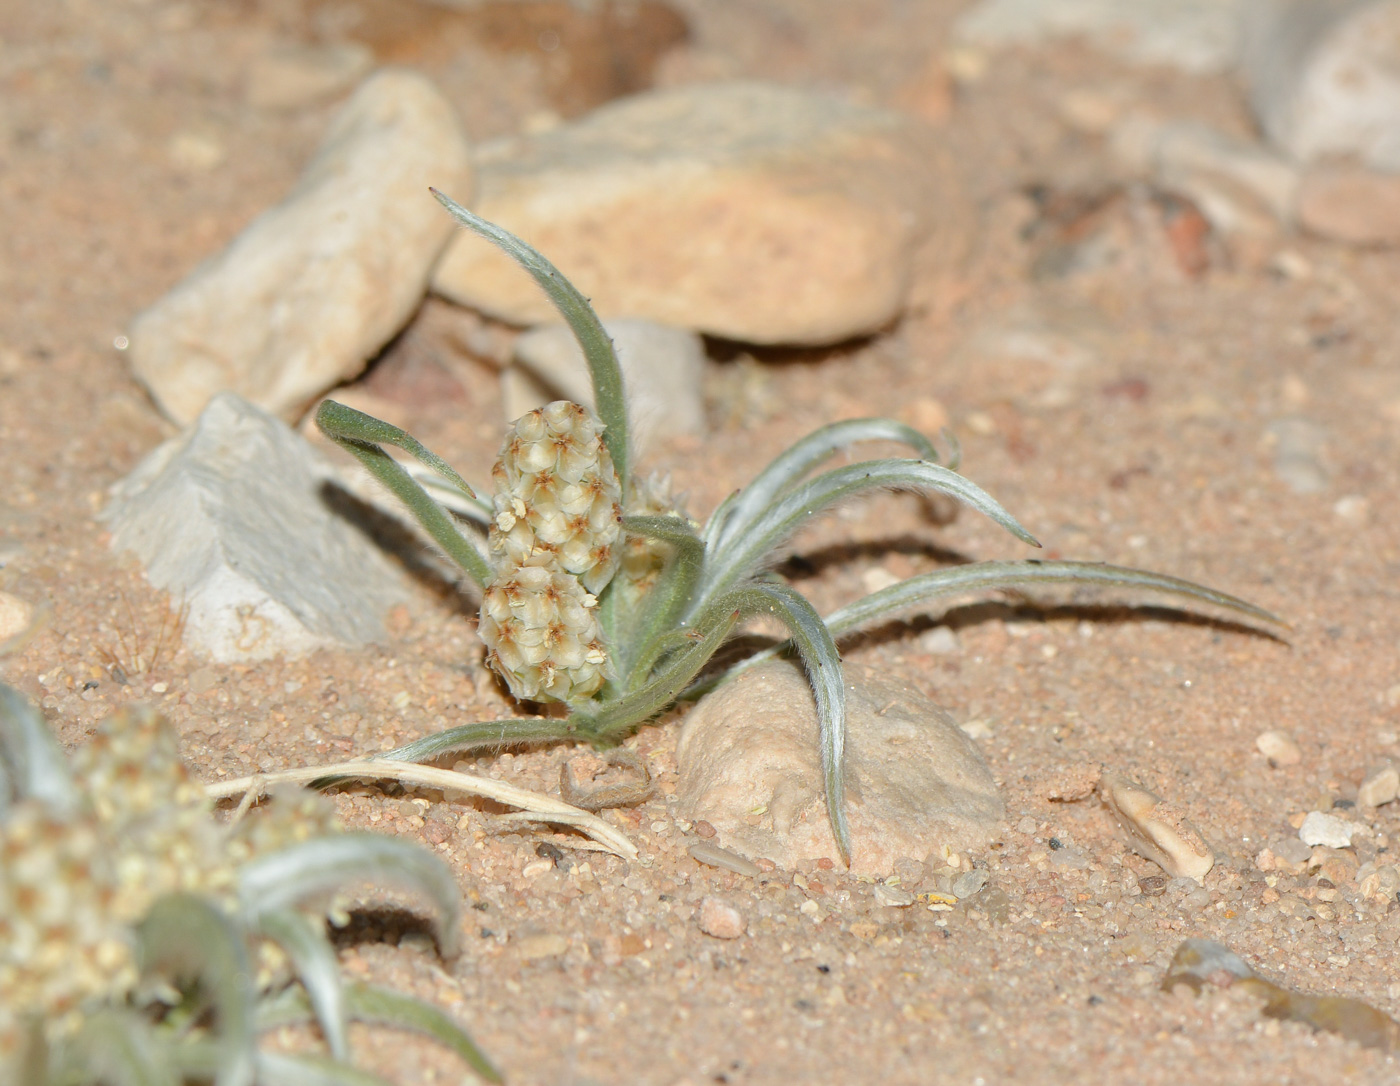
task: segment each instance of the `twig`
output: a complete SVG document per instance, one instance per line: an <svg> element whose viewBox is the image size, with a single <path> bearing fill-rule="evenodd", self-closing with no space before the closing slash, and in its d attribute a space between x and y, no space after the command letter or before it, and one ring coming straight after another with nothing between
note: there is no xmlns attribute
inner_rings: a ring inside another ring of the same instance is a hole
<svg viewBox="0 0 1400 1086"><path fill-rule="evenodd" d="M403 783L481 796L522 810L512 818L573 826L624 859L634 859L639 854L636 846L617 829L597 816L543 794L483 777L406 762L386 760L368 760L286 770L205 785L207 794L215 800L250 794L261 795L269 785L286 782L304 784L323 778L391 779Z"/></svg>

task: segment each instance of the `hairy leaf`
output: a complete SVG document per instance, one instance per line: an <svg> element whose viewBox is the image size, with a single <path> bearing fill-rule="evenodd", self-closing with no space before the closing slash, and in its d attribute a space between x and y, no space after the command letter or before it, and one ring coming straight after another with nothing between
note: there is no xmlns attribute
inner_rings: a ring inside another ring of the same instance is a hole
<svg viewBox="0 0 1400 1086"><path fill-rule="evenodd" d="M627 493L630 468L628 420L622 373L610 338L588 301L545 257L525 242L507 231L477 216L435 189L433 194L458 222L495 244L511 257L539 283L569 325L581 347L591 375L597 415L605 427L603 438L622 486L622 493Z"/></svg>
<svg viewBox="0 0 1400 1086"><path fill-rule="evenodd" d="M348 1043L343 989L341 983L339 961L323 930L294 908L264 910L256 918L256 930L280 946L288 955L316 1013L316 1017L333 1057L344 1060L348 1057Z"/></svg>
<svg viewBox="0 0 1400 1086"><path fill-rule="evenodd" d="M439 858L413 843L370 833L347 833L306 841L250 861L239 869L237 886L240 905L247 916L259 922L267 912L287 908L318 894L330 893L347 884L366 880L379 884L387 881L423 894L438 910L434 922L438 943L445 957L455 954L461 895L450 870Z"/></svg>
<svg viewBox="0 0 1400 1086"><path fill-rule="evenodd" d="M73 781L63 750L39 711L28 699L7 685L0 683L0 817L12 801L28 798L39 800L57 814L70 814L80 805L80 796Z"/></svg>
<svg viewBox="0 0 1400 1086"><path fill-rule="evenodd" d="M432 1038L453 1051L484 1080L493 1083L504 1082L503 1076L461 1027L454 1020L437 1008L397 992L375 986L355 984L346 989L350 1015L357 1020L388 1025L416 1032Z"/></svg>

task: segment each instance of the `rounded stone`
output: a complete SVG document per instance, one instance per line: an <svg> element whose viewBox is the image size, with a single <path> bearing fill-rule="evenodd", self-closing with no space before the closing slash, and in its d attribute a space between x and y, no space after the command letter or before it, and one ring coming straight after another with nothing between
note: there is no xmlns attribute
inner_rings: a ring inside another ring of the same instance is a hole
<svg viewBox="0 0 1400 1086"><path fill-rule="evenodd" d="M703 899L698 920L701 931L713 937L723 939L733 939L741 937L746 932L747 924L745 918L735 907L717 897L710 896Z"/></svg>
<svg viewBox="0 0 1400 1086"><path fill-rule="evenodd" d="M791 868L805 860L838 857L823 795L815 703L803 671L789 662L777 661L751 669L705 698L688 716L678 745L678 811L684 818L709 821L723 846ZM985 844L995 832L1004 810L994 780L973 740L960 730L948 714L925 696L898 683L855 675L848 669L845 777L853 872L878 876L890 875L897 860L907 857L922 861L946 848L961 851Z"/></svg>

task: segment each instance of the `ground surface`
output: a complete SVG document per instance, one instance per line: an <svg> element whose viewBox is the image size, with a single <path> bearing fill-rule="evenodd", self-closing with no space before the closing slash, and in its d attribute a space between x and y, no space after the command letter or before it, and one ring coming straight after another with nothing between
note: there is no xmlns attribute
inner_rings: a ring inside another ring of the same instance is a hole
<svg viewBox="0 0 1400 1086"><path fill-rule="evenodd" d="M346 822L425 840L452 864L472 905L467 952L444 966L415 940L367 922L343 949L345 968L438 999L460 1016L516 1083L1067 1082L1381 1082L1395 1079L1393 1058L1299 1026L1264 1022L1247 996L1168 996L1157 988L1176 943L1191 935L1223 940L1267 975L1309 992L1355 995L1400 1016L1400 906L1361 899L1348 872L1392 848L1400 810L1340 810L1371 829L1323 876L1259 871L1257 853L1294 834L1297 815L1351 800L1367 769L1400 754L1400 553L1396 548L1400 383L1394 298L1400 255L1355 252L1291 237L1187 275L1152 204L1130 195L1103 213L1124 240L1119 257L1065 263L1026 185L1071 189L1114 179L1106 150L1063 120L1067 94L1084 89L1243 132L1246 122L1228 81L1129 69L1075 45L994 58L980 80L961 86L943 127L981 217L976 250L958 272L915 285L921 306L885 336L832 351L754 356L717 344L710 380L712 438L653 452L701 513L791 439L835 416L894 413L926 426L944 413L963 440L965 471L1013 510L1056 555L1136 564L1201 580L1275 609L1294 624L1288 642L1158 611L968 607L950 616L956 647L909 629L853 649L848 660L917 685L976 728L1010 812L998 846L966 859L990 873L990 890L949 912L879 907L870 886L824 868L741 878L690 860L691 827L672 814L674 726L646 728L633 742L659 774L660 797L615 817L643 852L634 864L567 849L558 869L539 859L536 834L498 834L476 809L365 790L337 798ZM278 35L310 34L294 3L0 2L0 480L0 588L52 607L48 625L0 674L42 703L66 745L77 745L114 705L147 698L171 715L196 771L212 778L354 755L504 709L482 666L469 605L426 589L393 618L390 645L251 667L214 667L158 641L169 603L108 548L97 514L108 486L169 433L113 346L128 320L287 188L334 106L263 112L244 104L239 73ZM697 3L686 5L692 42L660 63L660 79L742 75L853 89L872 102L913 94L936 115L941 85L923 66L943 49L957 3ZM452 345L462 317L435 303L369 380L426 442L475 477L485 476L500 433L493 372ZM847 511L796 545L811 561L789 570L824 608L856 593L874 568L905 576L950 557L1022 557L1026 550L970 515L938 527L911 498L890 497ZM543 55L501 36L475 39L453 58L410 23L389 45L442 80L475 140L512 131L544 111L571 113L617 88L578 92ZM1220 855L1204 887L1150 882L1159 870L1126 851L1102 805L1045 798L1102 762L1180 803ZM364 1032L364 1061L404 1083L456 1081L455 1064L426 1044ZM1306 419L1325 488L1298 495L1274 466L1280 419ZM481 762L504 779L553 790L566 750ZM748 918L748 935L722 942L699 932L698 903L720 894ZM1303 753L1299 765L1271 768L1254 745L1265 729L1290 731ZM1017 357L997 335L1027 326L1041 338L1040 359ZM904 885L934 889L939 872L906 864Z"/></svg>

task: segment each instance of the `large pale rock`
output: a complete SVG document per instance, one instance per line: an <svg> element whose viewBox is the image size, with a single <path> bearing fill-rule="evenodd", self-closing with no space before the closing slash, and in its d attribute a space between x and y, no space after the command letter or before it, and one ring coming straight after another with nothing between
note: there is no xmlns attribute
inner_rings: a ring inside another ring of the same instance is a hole
<svg viewBox="0 0 1400 1086"><path fill-rule="evenodd" d="M420 302L432 266L452 232L452 221L426 190L430 184L464 195L472 183L468 149L450 105L423 76L389 69L368 80L340 112L296 187L283 202L260 215L221 253L213 257L133 322L129 337L132 366L166 415L185 423L196 417L216 391L231 390L285 418L294 419L319 393L356 374L404 324Z"/></svg>
<svg viewBox="0 0 1400 1086"><path fill-rule="evenodd" d="M702 382L705 359L703 343L695 333L639 320L609 321L604 325L613 342L626 386L631 427L638 449L645 449L655 434L701 435L705 429ZM581 348L568 326L560 324L533 329L520 337L515 345L514 364L504 373L504 400L507 418L511 420L561 397L594 407L591 379Z"/></svg>
<svg viewBox="0 0 1400 1086"><path fill-rule="evenodd" d="M960 18L954 31L961 42L989 46L1039 43L1066 36L1082 36L1123 59L1141 63L1170 65L1186 71L1205 72L1224 70L1233 61L1237 47L1240 0L982 0Z"/></svg>
<svg viewBox="0 0 1400 1086"><path fill-rule="evenodd" d="M1307 161L1330 156L1355 156L1370 166L1400 171L1400 3L1395 0L1254 0L1248 7L1241 58L1241 74L1252 107L1267 138L1298 160Z"/></svg>
<svg viewBox="0 0 1400 1086"><path fill-rule="evenodd" d="M678 746L678 811L684 818L709 821L723 846L790 868L807 859L838 856L822 791L815 704L802 669L781 661L758 666L705 698L687 717ZM853 873L887 876L902 857L922 861L946 847L959 850L981 846L994 835L1004 810L992 776L975 745L935 703L900 685L872 678L857 681L847 669L848 733L846 755L847 810L851 831Z"/></svg>
<svg viewBox="0 0 1400 1086"><path fill-rule="evenodd" d="M1372 246L1400 246L1400 175L1378 172L1352 165L1320 165L1307 171L1300 186L1297 212L1299 224L1316 235L1349 244Z"/></svg>
<svg viewBox="0 0 1400 1086"><path fill-rule="evenodd" d="M911 254L932 226L947 234L942 250L956 253L972 216L955 187L953 170L931 130L907 115L856 106L841 98L757 83L700 85L639 95L604 107L578 121L546 133L500 141L480 148L476 213L520 235L555 263L606 317L634 317L748 342L808 344L827 343L874 331L900 313L911 273ZM505 321L527 325L558 320L554 309L532 280L492 246L465 233L454 241L434 275L434 290Z"/></svg>
<svg viewBox="0 0 1400 1086"><path fill-rule="evenodd" d="M307 443L281 422L231 393L217 394L189 431L157 448L114 488L113 500L103 515L111 527L113 548L135 552L154 586L168 591L188 609L183 639L193 649L223 663L303 654L324 646L353 645L384 639L383 615L404 593L394 569L357 529L332 511L326 500L327 482L334 474Z"/></svg>

